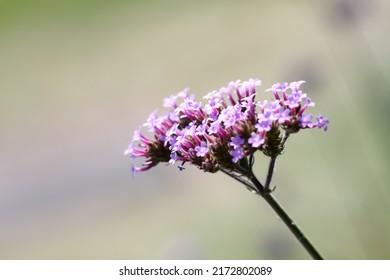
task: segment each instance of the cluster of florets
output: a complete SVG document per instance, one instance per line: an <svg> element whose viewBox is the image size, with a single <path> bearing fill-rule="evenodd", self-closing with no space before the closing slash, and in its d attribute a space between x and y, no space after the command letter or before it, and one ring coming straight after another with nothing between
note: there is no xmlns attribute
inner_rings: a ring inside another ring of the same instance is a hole
<svg viewBox="0 0 390 280"><path fill-rule="evenodd" d="M210 92L203 97L207 104L196 101L194 95L190 95L188 89L164 99L164 107L170 108L169 112L160 116L154 111L149 117L144 125L153 135L151 139L142 134L139 129L135 131L132 141L126 150L124 155L129 155L133 159L144 156L146 160L141 167L132 166L133 176L136 172L147 170L161 162L167 162L171 165L178 161L182 163L178 167L183 170L184 163L189 162L208 172L215 172L221 169L232 170L244 160L253 155L257 151L262 151L266 156L275 157L283 152L284 137L301 129L312 128L321 128L326 132L328 120L320 114L315 117L305 112L307 108L315 105L307 95L300 88L302 81L287 83L277 83L267 90L273 93L275 100L271 101L267 100L256 102L256 86L262 85L260 80L252 79L243 82L239 81L231 82L226 87Z"/></svg>

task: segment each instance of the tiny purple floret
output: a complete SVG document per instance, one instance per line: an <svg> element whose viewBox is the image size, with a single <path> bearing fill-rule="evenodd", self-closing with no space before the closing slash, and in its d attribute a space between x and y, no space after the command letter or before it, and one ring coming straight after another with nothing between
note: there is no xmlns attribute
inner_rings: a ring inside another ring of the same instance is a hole
<svg viewBox="0 0 390 280"><path fill-rule="evenodd" d="M248 142L253 148L257 148L261 146L261 145L265 143L265 139L261 135L254 132L253 133L252 131L251 136L248 140Z"/></svg>
<svg viewBox="0 0 390 280"><path fill-rule="evenodd" d="M204 157L208 152L209 150L207 146L207 143L204 141L202 141L200 146L195 147L196 155L196 156L200 157Z"/></svg>

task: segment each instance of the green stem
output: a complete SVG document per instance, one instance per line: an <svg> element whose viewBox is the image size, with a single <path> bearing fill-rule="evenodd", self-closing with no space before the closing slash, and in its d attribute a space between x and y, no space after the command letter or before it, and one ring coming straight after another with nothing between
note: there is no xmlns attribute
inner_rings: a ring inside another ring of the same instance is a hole
<svg viewBox="0 0 390 280"><path fill-rule="evenodd" d="M271 158L265 185L263 186L253 174L250 179L256 188L262 191L258 194L260 194L277 214L301 244L312 257L313 259L318 260L324 260L320 254L296 224L285 211L279 203L275 199L271 194L269 187L271 182L276 161L276 156L275 158Z"/></svg>
<svg viewBox="0 0 390 280"><path fill-rule="evenodd" d="M320 254L312 244L307 238L297 225L289 216L281 206L274 198L271 194L272 193L267 193L262 195L262 196L272 208L278 215L289 229L294 235L301 244L312 257L313 259L318 260L323 260L323 258Z"/></svg>
<svg viewBox="0 0 390 280"><path fill-rule="evenodd" d="M265 192L268 192L269 190L270 184L272 179L273 173L275 166L276 161L276 157L272 158L271 159L269 165L268 173L267 174L266 181L264 186Z"/></svg>
<svg viewBox="0 0 390 280"><path fill-rule="evenodd" d="M254 174L252 169L253 165L253 157L250 158L249 162L249 166L243 166L237 165L235 171L222 168L219 170L245 185L253 192L263 197L284 223L301 244L304 248L311 256L314 260L323 260L323 258L313 245L304 234L297 225L290 217L272 195L270 187L275 167L276 161L277 156L273 156L270 161L267 175L265 185L260 182ZM289 136L288 132L283 139L282 145L283 147L286 141Z"/></svg>

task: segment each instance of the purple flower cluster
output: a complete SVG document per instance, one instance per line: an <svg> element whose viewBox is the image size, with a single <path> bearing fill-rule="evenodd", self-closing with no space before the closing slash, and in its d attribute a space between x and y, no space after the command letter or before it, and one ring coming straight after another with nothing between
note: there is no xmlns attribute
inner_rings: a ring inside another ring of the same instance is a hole
<svg viewBox="0 0 390 280"><path fill-rule="evenodd" d="M152 139L145 136L139 129L135 131L132 141L124 153L134 159L140 157L147 158L141 167L132 166L133 176L137 172L147 170L161 162L168 162L173 165L176 161L182 162L179 168L184 169L183 164L189 162L208 172L215 172L221 169L232 170L248 161L248 157L260 149L266 156L275 157L283 151L283 145L289 134L297 132L302 129L319 127L326 131L329 120L321 115L315 117L306 113L306 109L315 105L307 95L300 88L302 81L287 83L277 83L267 90L273 93L275 100L271 101L267 100L256 102L256 87L261 85L261 80L252 79L243 82L239 81L231 82L225 87L211 92L204 96L205 104L196 101L194 95L190 95L188 89L164 99L164 106L171 110L167 113L159 116L156 111L151 114L144 125L153 135Z"/></svg>

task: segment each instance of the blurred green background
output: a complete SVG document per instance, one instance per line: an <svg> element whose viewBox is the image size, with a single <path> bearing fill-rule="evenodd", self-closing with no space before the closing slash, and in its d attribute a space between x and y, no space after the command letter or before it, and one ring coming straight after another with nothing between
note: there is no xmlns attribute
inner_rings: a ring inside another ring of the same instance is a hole
<svg viewBox="0 0 390 280"><path fill-rule="evenodd" d="M146 120L150 112L161 107L163 98L189 87L199 97L236 79L260 78L263 82L259 96L270 98L269 93L261 93L275 82L307 80L304 89L318 105L311 113L321 113L330 119L329 131L305 130L289 139L285 154L279 158L273 183L277 185L275 196L327 259L390 259L389 127L390 79L390 2L386 0L271 1L142 1L42 0L38 1L0 0L0 259L305 259L310 258L265 202L223 174L207 174L191 167L180 173L176 167L159 166L132 179L129 159L123 155L135 129ZM263 181L268 163L259 155L256 162L256 171Z"/></svg>

